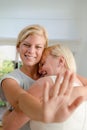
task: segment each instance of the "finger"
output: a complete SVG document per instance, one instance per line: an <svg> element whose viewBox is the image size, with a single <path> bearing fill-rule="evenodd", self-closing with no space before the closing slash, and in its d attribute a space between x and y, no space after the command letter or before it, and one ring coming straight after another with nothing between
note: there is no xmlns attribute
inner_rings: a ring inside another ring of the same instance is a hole
<svg viewBox="0 0 87 130"><path fill-rule="evenodd" d="M56 96L54 97L58 96L59 91L61 86L60 84L61 84L62 75L60 74L58 75L57 76L55 83L53 87L54 87L53 92L53 96Z"/></svg>
<svg viewBox="0 0 87 130"><path fill-rule="evenodd" d="M70 80L69 82L71 74L69 70L67 70L64 75L63 80L61 84L61 86L59 94L62 95L65 93L69 86L69 84Z"/></svg>
<svg viewBox="0 0 87 130"><path fill-rule="evenodd" d="M70 114L72 112L84 101L84 97L81 96L76 99L74 101L69 107Z"/></svg>
<svg viewBox="0 0 87 130"><path fill-rule="evenodd" d="M49 93L50 89L49 84L50 83L46 82L44 88L43 101L46 102L49 100L49 96L50 94Z"/></svg>
<svg viewBox="0 0 87 130"><path fill-rule="evenodd" d="M70 96L73 89L73 85L75 77L75 74L71 74L68 84L68 86L65 91L65 95L67 95L69 97Z"/></svg>

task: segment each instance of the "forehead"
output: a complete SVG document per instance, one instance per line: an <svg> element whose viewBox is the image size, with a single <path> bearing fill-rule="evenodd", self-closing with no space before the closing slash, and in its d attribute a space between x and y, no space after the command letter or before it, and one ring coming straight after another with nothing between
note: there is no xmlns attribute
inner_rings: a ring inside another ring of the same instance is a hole
<svg viewBox="0 0 87 130"><path fill-rule="evenodd" d="M23 40L23 42L25 42L29 44L33 43L34 44L38 44L39 46L39 44L44 46L46 43L46 42L45 38L41 35L33 34L35 35L30 35Z"/></svg>
<svg viewBox="0 0 87 130"><path fill-rule="evenodd" d="M41 35L35 34L31 34L33 35L29 35L23 40L26 40L29 39L27 40L32 39L41 39L45 40L45 38Z"/></svg>

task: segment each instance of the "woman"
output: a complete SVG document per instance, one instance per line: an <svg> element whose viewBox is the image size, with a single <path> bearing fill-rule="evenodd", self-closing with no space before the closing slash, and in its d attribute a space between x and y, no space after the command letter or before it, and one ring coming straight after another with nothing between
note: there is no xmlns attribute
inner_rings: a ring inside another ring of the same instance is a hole
<svg viewBox="0 0 87 130"><path fill-rule="evenodd" d="M17 40L17 44L16 47L22 61L23 66L19 69L14 70L13 72L7 75L2 79L1 84L2 87L0 87L4 93L3 98L5 94L5 96L6 98L13 107L13 109L17 106L20 94L26 92L23 90L27 90L32 84L35 80L39 78L39 74L37 72L38 66L38 62L40 61L42 54L43 51L45 47L47 47L48 42L48 38L47 33L44 27L43 27L39 25L31 25L26 27L19 33L19 35ZM40 110L38 110L38 106L36 106L36 110L35 108L33 112L32 108L33 106L29 108L30 113L30 117L40 119L38 118L42 118L38 116L40 115L41 116L39 113L40 113ZM29 129L29 123L27 123L27 125L23 128L24 130ZM30 100L30 104L32 103ZM37 114L36 112L37 109ZM36 102L35 103L36 105Z"/></svg>

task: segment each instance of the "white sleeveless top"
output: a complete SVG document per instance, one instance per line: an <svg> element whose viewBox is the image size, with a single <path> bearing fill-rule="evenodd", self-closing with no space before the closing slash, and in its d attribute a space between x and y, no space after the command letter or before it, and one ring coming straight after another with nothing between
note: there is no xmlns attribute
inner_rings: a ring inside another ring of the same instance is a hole
<svg viewBox="0 0 87 130"><path fill-rule="evenodd" d="M31 130L87 130L87 118L86 120L87 116L87 111L86 113L87 109L87 102L85 102L81 104L75 111L68 120L63 122L64 123L48 123L48 124L40 122L41 121L37 121L31 120L30 122L30 126ZM55 76L53 77L52 75L53 81L55 81ZM74 84L75 86L78 84Z"/></svg>

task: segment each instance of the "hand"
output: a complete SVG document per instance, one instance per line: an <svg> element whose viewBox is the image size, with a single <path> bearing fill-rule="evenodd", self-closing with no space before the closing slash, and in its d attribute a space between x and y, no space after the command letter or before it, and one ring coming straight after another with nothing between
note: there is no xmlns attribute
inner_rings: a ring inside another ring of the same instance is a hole
<svg viewBox="0 0 87 130"><path fill-rule="evenodd" d="M44 102L43 104L44 112L44 122L48 123L51 122L62 122L66 120L67 120L77 107L81 104L84 99L83 97L79 97L76 99L75 99L73 103L69 105L69 101L71 93L73 89L74 74L72 74L68 71L66 71L64 77L62 84L60 84L60 83L62 76L60 73L59 77L58 75L56 81L53 87L54 88L53 90L53 94L51 98L50 98L49 94L50 90L49 88L50 88L48 83L46 83L46 86L44 92L45 90L44 95L44 100L43 98Z"/></svg>

